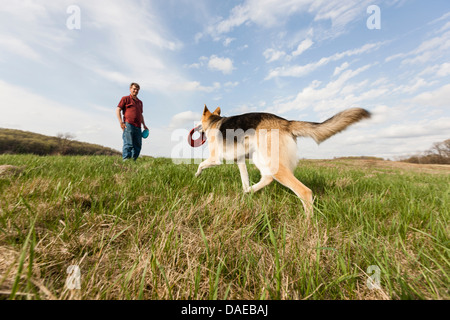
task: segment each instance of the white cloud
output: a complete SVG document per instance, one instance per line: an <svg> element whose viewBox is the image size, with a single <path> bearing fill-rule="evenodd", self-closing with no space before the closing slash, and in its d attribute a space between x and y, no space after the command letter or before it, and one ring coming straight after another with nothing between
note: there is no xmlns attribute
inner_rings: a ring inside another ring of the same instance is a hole
<svg viewBox="0 0 450 320"><path fill-rule="evenodd" d="M58 67L59 60L54 58L55 53L65 58L67 68L72 67L90 72L94 71L98 75L109 82L121 84L138 81L144 90L168 90L175 83L182 83L187 81L167 53L180 50L184 45L167 30L166 23L158 15L157 11L149 1L144 4L140 2L129 3L102 0L94 1L82 0L75 2L81 11L81 30L71 30L65 27L65 18L70 16L65 12L69 4L65 2L50 2L42 0L34 1L14 1L3 4L0 8L0 19L4 25L13 25L15 28L4 28L0 30L0 44L8 49L1 52L0 56L4 57L6 50L39 62L46 66ZM93 41L93 37L101 38L101 41Z"/></svg>
<svg viewBox="0 0 450 320"><path fill-rule="evenodd" d="M211 31L218 34L227 33L233 29L234 27L239 26L248 21L248 15L250 8L246 5L238 5L231 10L231 13L229 18L225 20L220 21L215 27L211 27Z"/></svg>
<svg viewBox="0 0 450 320"><path fill-rule="evenodd" d="M233 38L227 37L229 38L227 38L223 41L223 45L226 47L228 47L231 43L232 42L237 39Z"/></svg>
<svg viewBox="0 0 450 320"><path fill-rule="evenodd" d="M450 83L432 91L425 92L415 97L411 100L414 103L419 104L424 106L445 107L450 108Z"/></svg>
<svg viewBox="0 0 450 320"><path fill-rule="evenodd" d="M448 12L447 12L440 17L430 22L429 24L434 24L443 20L448 20L446 19L450 18L450 11Z"/></svg>
<svg viewBox="0 0 450 320"><path fill-rule="evenodd" d="M174 83L186 81L176 68L167 57L167 51L176 51L182 48L182 43L171 35L166 29L164 22L156 14L150 3L145 4L146 10L143 10L142 5L132 5L121 2L99 1L84 1L79 4L82 9L82 14L90 17L90 21L95 21L92 25L82 23L81 29L87 29L91 32L98 32L102 34L105 41L93 47L98 53L94 61L81 61L89 66L94 64L100 75L106 75L110 72L121 72L131 83L131 79L137 79L144 89L168 90ZM110 81L115 79L107 77ZM119 14L120 19L116 19Z"/></svg>
<svg viewBox="0 0 450 320"><path fill-rule="evenodd" d="M176 114L172 117L170 122L169 127L171 130L176 129L183 128L189 125L189 127L193 126L199 122L200 122L201 118L201 113L199 113L191 111L187 111Z"/></svg>
<svg viewBox="0 0 450 320"><path fill-rule="evenodd" d="M389 62L393 60L405 57L408 54L402 53L397 53L399 54L395 54L390 56L386 58L385 57L385 62Z"/></svg>
<svg viewBox="0 0 450 320"><path fill-rule="evenodd" d="M370 52L379 48L383 45L382 41L377 43L370 43L358 48L334 54L333 56L324 57L317 61L304 65L297 65L286 67L279 67L271 70L265 80L268 80L277 77L301 77L306 75L320 67L325 65L333 61L339 60L343 58Z"/></svg>
<svg viewBox="0 0 450 320"><path fill-rule="evenodd" d="M446 31L446 30L450 29L450 21L446 23L439 31L440 32Z"/></svg>
<svg viewBox="0 0 450 320"><path fill-rule="evenodd" d="M85 0L80 3L81 11L90 16L91 21L96 21L90 26L85 26L90 28L100 30L114 36L110 39L117 39L115 44L123 46L127 44L132 46L119 51L121 52L125 50L130 51L134 48L138 48L142 44L152 45L153 49L166 49L172 51L180 49L183 45L180 41L172 37L166 29L162 20L156 15L156 11L147 4L145 10L140 5L132 5L114 1L114 2L103 0L93 2ZM117 15L120 11L120 19L117 19ZM145 54L152 51L145 50ZM83 30L83 23L81 27Z"/></svg>
<svg viewBox="0 0 450 320"><path fill-rule="evenodd" d="M107 69L103 69L98 67L93 67L92 70L93 71L103 78L108 80L109 81L123 85L128 85L133 81L130 81L130 76L127 75L123 73L116 71L112 71Z"/></svg>
<svg viewBox="0 0 450 320"><path fill-rule="evenodd" d="M53 18L58 14L65 13L66 6L60 2L55 2L50 4L45 1L12 1L3 3L0 7L0 20L4 26L14 26L14 28L10 27L0 29L0 40L2 48L2 53L9 51L15 54L35 61L44 62L43 55L39 50L44 50L58 52L64 47L73 44L73 38L65 27L58 25L58 20Z"/></svg>
<svg viewBox="0 0 450 320"><path fill-rule="evenodd" d="M425 87L435 84L435 82L428 82L422 78L420 77L416 77L409 82L409 84L402 85L395 87L397 88L392 89L392 92L398 92L402 93L411 94L415 92L419 89Z"/></svg>
<svg viewBox="0 0 450 320"><path fill-rule="evenodd" d="M385 122L394 117L396 112L391 108L385 105L379 105L377 106L371 110L372 115L371 120L372 123L375 124L379 123L380 124Z"/></svg>
<svg viewBox="0 0 450 320"><path fill-rule="evenodd" d="M334 71L333 76L335 76L341 73L341 72L349 67L349 63L347 62L345 62L340 65L341 66L336 67Z"/></svg>
<svg viewBox="0 0 450 320"><path fill-rule="evenodd" d="M240 114L252 112L255 112L259 110L259 107L251 104L243 104L231 110L232 113L235 114Z"/></svg>
<svg viewBox="0 0 450 320"><path fill-rule="evenodd" d="M419 74L419 76L428 75L430 74L439 77L444 77L450 75L450 63L442 63L444 64L440 64L432 66L427 67L426 69Z"/></svg>
<svg viewBox="0 0 450 320"><path fill-rule="evenodd" d="M312 108L316 111L323 111L327 112L330 110L334 111L354 106L365 100L374 98L385 92L386 88L378 88L370 90L360 90L368 85L367 81L357 84L348 84L348 81L371 67L371 65L366 65L355 70L346 70L335 80L330 82L323 87L319 81L314 81L308 86L298 93L296 97L292 100L273 105L269 110L278 113L284 113L293 110L303 110L307 108ZM356 95L358 91L363 91L360 95Z"/></svg>
<svg viewBox="0 0 450 320"><path fill-rule="evenodd" d="M199 62L183 66L186 68L193 68L198 69L206 65L210 70L223 72L225 74L231 74L233 70L235 70L234 66L233 65L233 61L229 58L218 57L217 55L213 55L209 57L209 58L205 56L200 57L198 61L200 61Z"/></svg>
<svg viewBox="0 0 450 320"><path fill-rule="evenodd" d="M222 34L230 32L235 28L245 24L253 23L266 28L272 27L276 25L283 24L291 16L302 13L307 13L312 15L314 21L330 20L332 24L332 28L337 32L348 24L356 19L360 19L365 16L360 13L372 2L368 0L361 1L359 0L350 0L345 2L334 0L286 0L282 1L264 0L248 0L241 4L236 6L232 9L228 18L219 21L209 26L206 31L211 36L216 37Z"/></svg>
<svg viewBox="0 0 450 320"><path fill-rule="evenodd" d="M9 35L0 34L0 46L3 52L8 51L16 56L21 56L38 62L41 58L39 54L29 45L20 39Z"/></svg>
<svg viewBox="0 0 450 320"><path fill-rule="evenodd" d="M280 51L273 49L269 48L271 49L266 49L263 53L264 57L266 58L266 62L268 63L276 61L280 59L285 56L286 56L286 53L284 51Z"/></svg>
<svg viewBox="0 0 450 320"><path fill-rule="evenodd" d="M439 68L436 73L436 75L440 77L444 77L450 75L450 63L443 63Z"/></svg>
<svg viewBox="0 0 450 320"><path fill-rule="evenodd" d="M284 58L288 61L292 60L293 58L298 56L300 55L307 50L312 46L314 42L308 38L308 39L303 40L291 54L288 54L284 51L279 50L272 48L266 49L263 53L264 57L266 58L266 62L269 63L280 60Z"/></svg>
<svg viewBox="0 0 450 320"><path fill-rule="evenodd" d="M384 129L381 129L377 135L377 138L412 138L419 137L440 135L446 137L450 134L450 128L447 123L450 123L450 118L443 118L439 119L434 119L432 120L428 119L417 122L412 122L392 125Z"/></svg>
<svg viewBox="0 0 450 320"><path fill-rule="evenodd" d="M225 87L230 88L235 87L239 85L239 82L237 81L233 82L229 81L230 82L226 82L224 85Z"/></svg>
<svg viewBox="0 0 450 320"><path fill-rule="evenodd" d="M228 58L222 58L215 55L212 55L209 60L208 64L208 68L212 70L224 72L222 73L226 74L231 74L234 69L232 60Z"/></svg>
<svg viewBox="0 0 450 320"><path fill-rule="evenodd" d="M410 52L402 55L405 56L413 56L403 60L401 64L410 64L412 65L420 63L425 63L431 61L448 54L450 47L450 31L448 31L443 34L426 41L425 41L415 49ZM403 57L400 54L395 56Z"/></svg>
<svg viewBox="0 0 450 320"><path fill-rule="evenodd" d="M300 43L297 48L293 53L292 51L292 56L298 56L300 55L312 46L315 43L310 39L306 39Z"/></svg>
<svg viewBox="0 0 450 320"><path fill-rule="evenodd" d="M199 32L194 36L194 40L197 45L200 41L204 36L205 35L201 32Z"/></svg>
<svg viewBox="0 0 450 320"><path fill-rule="evenodd" d="M185 64L187 65L184 65L185 68L192 69L199 69L201 67L201 63L193 63L189 65Z"/></svg>
<svg viewBox="0 0 450 320"><path fill-rule="evenodd" d="M221 88L221 84L218 82L214 82L212 86L205 86L201 85L201 83L197 81L188 81L190 82L178 83L173 84L171 88L176 91L182 91L201 92L205 92L209 93L217 90Z"/></svg>

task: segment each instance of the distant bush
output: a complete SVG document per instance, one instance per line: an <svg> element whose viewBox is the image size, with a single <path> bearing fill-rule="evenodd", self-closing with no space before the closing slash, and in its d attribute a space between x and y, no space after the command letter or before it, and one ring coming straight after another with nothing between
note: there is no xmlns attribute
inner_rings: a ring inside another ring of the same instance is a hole
<svg viewBox="0 0 450 320"><path fill-rule="evenodd" d="M120 155L120 151L98 145L81 142L74 140L75 136L69 133L64 134L60 133L55 137L48 136L35 133L18 130L0 128L0 154L25 154L48 155Z"/></svg>
<svg viewBox="0 0 450 320"><path fill-rule="evenodd" d="M400 161L412 163L423 164L450 164L450 138L442 142L437 142L433 144L432 148L420 154L414 155L407 158L400 159Z"/></svg>

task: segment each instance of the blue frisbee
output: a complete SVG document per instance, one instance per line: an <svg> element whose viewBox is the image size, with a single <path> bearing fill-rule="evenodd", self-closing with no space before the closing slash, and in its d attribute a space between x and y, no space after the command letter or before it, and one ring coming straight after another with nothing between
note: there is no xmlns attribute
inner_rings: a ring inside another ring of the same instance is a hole
<svg viewBox="0 0 450 320"><path fill-rule="evenodd" d="M142 136L145 140L149 135L149 131L150 130L146 129L142 131Z"/></svg>

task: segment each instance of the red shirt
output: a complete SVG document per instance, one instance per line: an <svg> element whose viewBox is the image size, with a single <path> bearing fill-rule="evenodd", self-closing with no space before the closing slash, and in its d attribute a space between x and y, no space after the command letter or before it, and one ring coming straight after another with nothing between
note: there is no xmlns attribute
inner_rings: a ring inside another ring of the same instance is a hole
<svg viewBox="0 0 450 320"><path fill-rule="evenodd" d="M122 97L119 103L118 107L122 110L124 117L124 121L129 123L134 126L141 128L142 120L143 106L142 101L137 98L133 99L130 95Z"/></svg>

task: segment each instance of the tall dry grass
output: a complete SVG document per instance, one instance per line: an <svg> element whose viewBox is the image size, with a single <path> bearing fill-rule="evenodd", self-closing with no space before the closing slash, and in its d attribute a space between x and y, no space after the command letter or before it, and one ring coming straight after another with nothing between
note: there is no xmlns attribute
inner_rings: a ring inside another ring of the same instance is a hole
<svg viewBox="0 0 450 320"><path fill-rule="evenodd" d="M242 195L238 168L231 164L206 170L199 179L194 177L196 164L174 165L170 159L141 159L136 163L123 163L119 157L50 156L46 157L2 155L0 163L20 168L0 174L0 298L11 299L448 299L449 267L449 171L446 167L403 165L399 166L392 162L353 160L301 161L294 174L315 193L315 214L311 220L306 220L300 200L290 191L276 182L255 194ZM66 285L70 265L79 266L81 273L81 289L71 289ZM367 284L369 266L377 266L380 271L380 289L371 290ZM250 180L254 183L259 180L259 172L250 164Z"/></svg>

